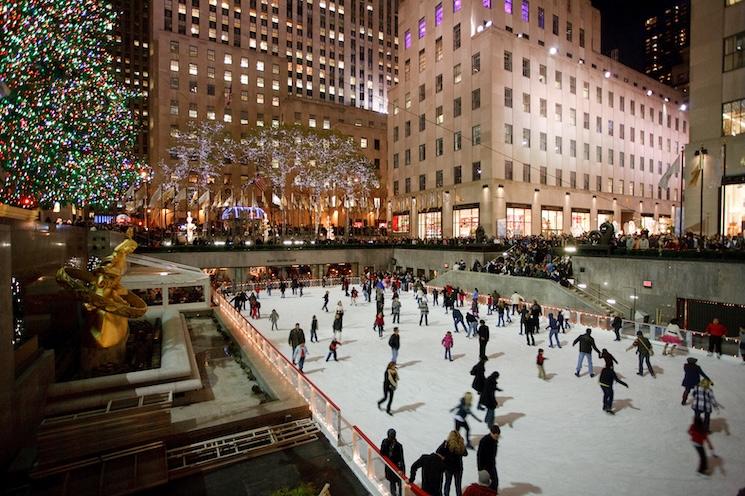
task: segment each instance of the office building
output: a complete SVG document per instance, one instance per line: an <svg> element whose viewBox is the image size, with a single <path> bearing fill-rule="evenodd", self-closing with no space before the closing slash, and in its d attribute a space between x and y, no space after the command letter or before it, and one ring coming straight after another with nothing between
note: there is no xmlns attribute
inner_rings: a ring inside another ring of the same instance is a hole
<svg viewBox="0 0 745 496"><path fill-rule="evenodd" d="M403 74L398 84L388 92L391 105L388 121L389 177L387 182L390 220L394 233L424 237L456 237L472 235L479 224L488 235L553 234L590 231L607 220L626 232L646 228L653 232L671 230L680 205L682 182L675 165L688 136L688 117L680 93L607 57L600 53L600 14L588 1L486 0L479 1L445 0L438 2L404 0L399 7L399 29L403 38L400 53Z"/></svg>
<svg viewBox="0 0 745 496"><path fill-rule="evenodd" d="M644 28L644 47L645 63L644 72L651 77L663 83L674 87L685 93L688 89L689 75L690 19L690 0L681 0L675 4L662 6L657 13L645 19Z"/></svg>

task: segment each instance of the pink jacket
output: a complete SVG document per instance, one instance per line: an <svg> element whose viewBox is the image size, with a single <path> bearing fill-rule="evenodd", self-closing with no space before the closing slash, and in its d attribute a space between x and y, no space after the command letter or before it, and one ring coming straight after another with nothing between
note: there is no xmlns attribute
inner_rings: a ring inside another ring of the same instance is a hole
<svg viewBox="0 0 745 496"><path fill-rule="evenodd" d="M452 348L453 346L453 338L451 334L446 334L442 341L442 345L446 348Z"/></svg>

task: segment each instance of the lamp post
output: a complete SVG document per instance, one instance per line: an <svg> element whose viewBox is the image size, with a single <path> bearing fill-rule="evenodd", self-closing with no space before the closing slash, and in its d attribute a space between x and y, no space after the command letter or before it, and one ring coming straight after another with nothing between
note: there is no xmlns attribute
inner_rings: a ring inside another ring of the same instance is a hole
<svg viewBox="0 0 745 496"><path fill-rule="evenodd" d="M148 245L150 240L149 223L149 215L151 210L149 205L150 201L149 184L152 178L150 168L143 168L140 172L140 176L141 180L145 183L146 189L146 199L144 211L145 221L145 226Z"/></svg>
<svg viewBox="0 0 745 496"><path fill-rule="evenodd" d="M694 155L699 157L700 181L700 211L699 224L700 238L703 238L703 201L704 179L704 158L708 153L707 149L702 146L702 147L694 152Z"/></svg>

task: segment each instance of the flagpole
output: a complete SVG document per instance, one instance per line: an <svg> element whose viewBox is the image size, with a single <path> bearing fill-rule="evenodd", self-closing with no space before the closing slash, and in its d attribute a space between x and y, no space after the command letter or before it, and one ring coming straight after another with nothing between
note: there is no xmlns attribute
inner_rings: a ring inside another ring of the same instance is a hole
<svg viewBox="0 0 745 496"><path fill-rule="evenodd" d="M680 176L680 183L679 187L680 195L678 199L680 204L679 227L678 236L681 237L683 236L683 217L684 213L683 208L683 199L684 193L683 189L685 160L685 145L681 147L680 165L681 163Z"/></svg>

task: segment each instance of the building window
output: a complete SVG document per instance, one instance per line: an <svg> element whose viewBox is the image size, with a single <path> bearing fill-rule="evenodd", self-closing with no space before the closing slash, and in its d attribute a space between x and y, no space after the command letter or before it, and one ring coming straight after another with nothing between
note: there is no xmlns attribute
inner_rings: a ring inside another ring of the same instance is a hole
<svg viewBox="0 0 745 496"><path fill-rule="evenodd" d="M545 11L543 7L539 7L537 12L538 22L538 26L541 30L545 28Z"/></svg>
<svg viewBox="0 0 745 496"><path fill-rule="evenodd" d="M526 148L530 148L531 144L531 134L530 129L527 128L523 128L522 145Z"/></svg>
<svg viewBox="0 0 745 496"><path fill-rule="evenodd" d="M404 152L404 165L408 166L409 165L411 164L411 150L407 148Z"/></svg>
<svg viewBox="0 0 745 496"><path fill-rule="evenodd" d="M462 111L461 97L458 97L454 99L453 104L453 111L454 117L458 117L461 115Z"/></svg>
<svg viewBox="0 0 745 496"><path fill-rule="evenodd" d="M572 234L581 234L590 231L590 212L585 210L571 210L571 230Z"/></svg>
<svg viewBox="0 0 745 496"><path fill-rule="evenodd" d="M472 145L477 145L481 144L481 132L480 125L476 125L472 127Z"/></svg>
<svg viewBox="0 0 745 496"><path fill-rule="evenodd" d="M404 37L404 41L405 49L409 49L411 47L412 39L410 30L406 30L405 33Z"/></svg>
<svg viewBox="0 0 745 496"><path fill-rule="evenodd" d="M170 70L174 72L178 72L179 70L179 61L174 59L171 59L170 64Z"/></svg>
<svg viewBox="0 0 745 496"><path fill-rule="evenodd" d="M522 76L530 78L531 73L530 68L530 60L527 58L522 57Z"/></svg>
<svg viewBox="0 0 745 496"><path fill-rule="evenodd" d="M547 117L547 100L543 98L542 97L539 101L539 112L541 117Z"/></svg>
<svg viewBox="0 0 745 496"><path fill-rule="evenodd" d="M513 9L512 0L504 0L504 10L506 14L510 14L511 15L513 13ZM486 8L487 4L487 2L490 9L491 2L490 0L483 0L483 3Z"/></svg>
<svg viewBox="0 0 745 496"><path fill-rule="evenodd" d="M420 212L418 215L418 236L422 239L438 239L442 237L442 212L438 209L437 211L425 212Z"/></svg>
<svg viewBox="0 0 745 496"><path fill-rule="evenodd" d="M426 115L424 114L420 114L419 117L418 122L419 130L420 132L425 130L426 126Z"/></svg>
<svg viewBox="0 0 745 496"><path fill-rule="evenodd" d="M442 105L435 108L436 122L436 124L441 125L439 124L443 124L444 120L444 114Z"/></svg>
<svg viewBox="0 0 745 496"><path fill-rule="evenodd" d="M418 23L418 38L421 39L426 35L426 21L425 17L421 17Z"/></svg>
<svg viewBox="0 0 745 496"><path fill-rule="evenodd" d="M472 71L473 74L478 73L480 70L480 52L478 52L473 55L471 59Z"/></svg>
<svg viewBox="0 0 745 496"><path fill-rule="evenodd" d="M420 174L418 180L419 178L419 191L424 191L426 188L426 175L424 174Z"/></svg>
<svg viewBox="0 0 745 496"><path fill-rule="evenodd" d="M531 111L531 101L530 94L526 93L523 93L522 101L523 107L523 112L528 113L532 112Z"/></svg>
<svg viewBox="0 0 745 496"><path fill-rule="evenodd" d="M435 92L438 93L442 91L443 87L443 78L442 74L438 74L436 77L435 86Z"/></svg>
<svg viewBox="0 0 745 496"><path fill-rule="evenodd" d="M426 144L420 144L418 148L418 154L419 160L420 162L426 160Z"/></svg>
<svg viewBox="0 0 745 496"><path fill-rule="evenodd" d="M543 132L540 132L539 137L539 147L541 151L546 151L547 149L547 133Z"/></svg>
<svg viewBox="0 0 745 496"><path fill-rule="evenodd" d="M505 124L504 127L504 138L505 144L512 144L513 142L513 126L510 124Z"/></svg>
<svg viewBox="0 0 745 496"><path fill-rule="evenodd" d="M462 168L459 164L459 166L454 166L453 171L454 184L461 184L462 182Z"/></svg>
<svg viewBox="0 0 745 496"><path fill-rule="evenodd" d="M443 142L443 138L437 138L435 142L435 152L436 156L440 156L443 155L443 148L444 144Z"/></svg>
<svg viewBox="0 0 745 496"><path fill-rule="evenodd" d="M453 11L454 13L460 11L461 9L461 4L462 0L453 0Z"/></svg>
<svg viewBox="0 0 745 496"><path fill-rule="evenodd" d="M461 131L455 131L453 135L454 139L453 143L454 149L454 151L458 151L462 149L462 135Z"/></svg>
<svg viewBox="0 0 745 496"><path fill-rule="evenodd" d="M469 237L474 235L476 229L479 225L479 208L459 208L455 207L453 211L453 237Z"/></svg>
<svg viewBox="0 0 745 496"><path fill-rule="evenodd" d="M530 183L531 181L531 169L530 164L523 164L523 182Z"/></svg>
<svg viewBox="0 0 745 496"><path fill-rule="evenodd" d="M481 162L479 161L477 162L473 162L472 165L472 179L473 181L477 181L481 179Z"/></svg>
<svg viewBox="0 0 745 496"><path fill-rule="evenodd" d="M559 35L559 18L557 15L553 15L552 22L552 33L557 36Z"/></svg>
<svg viewBox="0 0 745 496"><path fill-rule="evenodd" d="M456 50L460 48L461 44L461 31L460 22L453 27L453 50Z"/></svg>
<svg viewBox="0 0 745 496"><path fill-rule="evenodd" d="M434 16L435 20L435 26L438 26L442 24L443 20L444 11L442 2L441 2L435 6Z"/></svg>
<svg viewBox="0 0 745 496"><path fill-rule="evenodd" d="M555 120L558 122L562 122L563 114L563 112L562 105L557 103L556 105L555 103Z"/></svg>
<svg viewBox="0 0 745 496"><path fill-rule="evenodd" d="M745 31L723 39L724 40L723 71L725 72L737 69L745 66Z"/></svg>
<svg viewBox="0 0 745 496"><path fill-rule="evenodd" d="M443 170L437 170L436 173L436 180L435 187L440 188L438 187L443 187Z"/></svg>
<svg viewBox="0 0 745 496"><path fill-rule="evenodd" d="M542 208L541 212L542 234L547 235L552 235L561 234L563 229L563 211L560 209L546 208Z"/></svg>
<svg viewBox="0 0 745 496"><path fill-rule="evenodd" d="M460 83L462 79L461 64L456 64L453 69L453 78L454 84L456 84Z"/></svg>
<svg viewBox="0 0 745 496"><path fill-rule="evenodd" d="M724 136L733 136L745 133L745 99L729 102L722 104L722 132Z"/></svg>
<svg viewBox="0 0 745 496"><path fill-rule="evenodd" d="M418 54L418 68L420 73L426 70L426 56L425 49L421 49Z"/></svg>
<svg viewBox="0 0 745 496"><path fill-rule="evenodd" d="M405 178L405 184L404 193L411 193L411 178Z"/></svg>
<svg viewBox="0 0 745 496"><path fill-rule="evenodd" d="M504 90L504 106L507 108L512 108L513 106L513 93L512 88L505 87Z"/></svg>
<svg viewBox="0 0 745 496"><path fill-rule="evenodd" d="M410 233L410 218L409 214L394 214L392 217L392 231L395 233Z"/></svg>
<svg viewBox="0 0 745 496"><path fill-rule="evenodd" d="M560 155L563 153L563 144L562 137L560 136L556 136L555 139L555 152Z"/></svg>
<svg viewBox="0 0 745 496"><path fill-rule="evenodd" d="M530 9L529 4L529 0L522 0L521 5L521 20L524 22L529 22L529 15Z"/></svg>
<svg viewBox="0 0 745 496"><path fill-rule="evenodd" d="M540 184L545 185L547 184L547 167L543 166L541 166L539 172L539 178Z"/></svg>
<svg viewBox="0 0 745 496"><path fill-rule="evenodd" d="M476 90L472 90L472 110L474 110L479 109L481 104L480 97L480 89L474 89Z"/></svg>
<svg viewBox="0 0 745 496"><path fill-rule="evenodd" d="M504 70L511 72L512 70L512 52L504 50Z"/></svg>
<svg viewBox="0 0 745 496"><path fill-rule="evenodd" d="M513 162L510 160L505 160L504 164L505 170L504 176L506 180L513 180Z"/></svg>
<svg viewBox="0 0 745 496"><path fill-rule="evenodd" d="M562 72L560 71L555 71L555 88L557 89L561 89L562 87Z"/></svg>
<svg viewBox="0 0 745 496"><path fill-rule="evenodd" d="M520 207L508 206L506 210L506 223L507 235L508 237L517 236L529 236L531 233L531 209L527 207Z"/></svg>

